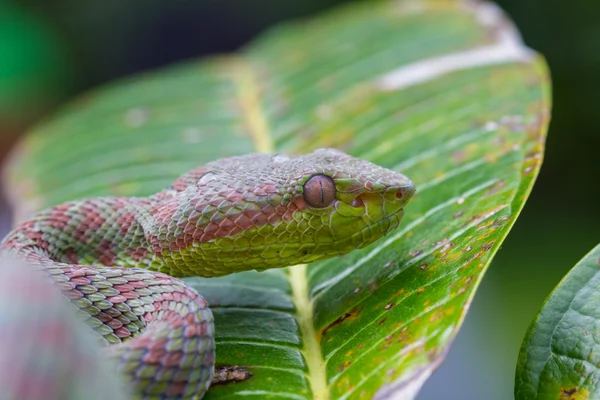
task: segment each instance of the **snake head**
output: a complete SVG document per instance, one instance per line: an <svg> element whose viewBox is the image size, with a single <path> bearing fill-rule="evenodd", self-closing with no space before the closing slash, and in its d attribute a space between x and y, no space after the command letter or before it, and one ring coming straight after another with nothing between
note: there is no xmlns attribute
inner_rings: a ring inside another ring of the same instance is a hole
<svg viewBox="0 0 600 400"><path fill-rule="evenodd" d="M321 149L301 157L301 164L312 167L299 168L295 175L300 177L294 191L293 203L298 207L294 219L297 224L297 231L301 238L301 243L312 243L309 247L315 249L303 258L302 262L306 262L343 254L372 243L397 227L403 217L404 207L415 193L415 187L411 180L402 174L379 166L367 161L352 157L336 149ZM290 162L294 165L294 158L290 158Z"/></svg>
<svg viewBox="0 0 600 400"><path fill-rule="evenodd" d="M180 266L185 265L197 275L198 265L202 266L201 276L214 276L252 269L260 270L320 260L343 254L372 243L398 226L403 215L403 209L415 192L414 184L404 175L333 149L320 149L312 153L296 156L256 154L226 158L204 165L201 176L166 205L154 213L154 226L150 227L156 239L150 238L155 254L160 254L169 266L168 273L179 275L188 275Z"/></svg>

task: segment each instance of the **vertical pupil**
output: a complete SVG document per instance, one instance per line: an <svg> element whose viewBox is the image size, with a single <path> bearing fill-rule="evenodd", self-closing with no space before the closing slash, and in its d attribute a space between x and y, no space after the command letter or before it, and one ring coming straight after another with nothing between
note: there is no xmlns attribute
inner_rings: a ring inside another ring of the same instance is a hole
<svg viewBox="0 0 600 400"><path fill-rule="evenodd" d="M321 192L321 203L324 203L325 202L324 197L325 195L323 187L322 180L319 181Z"/></svg>
<svg viewBox="0 0 600 400"><path fill-rule="evenodd" d="M304 185L303 197L307 204L315 208L323 208L328 206L332 203L336 196L336 190L335 185L332 179L325 175L315 175L307 181Z"/></svg>

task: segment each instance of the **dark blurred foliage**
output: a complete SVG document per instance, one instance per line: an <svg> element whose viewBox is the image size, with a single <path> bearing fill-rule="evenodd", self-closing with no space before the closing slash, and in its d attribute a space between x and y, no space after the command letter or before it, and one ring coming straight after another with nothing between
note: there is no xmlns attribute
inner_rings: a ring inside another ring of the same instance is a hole
<svg viewBox="0 0 600 400"><path fill-rule="evenodd" d="M55 34L50 23L10 3L0 1L0 160L6 152L10 143L31 121L35 120L45 113L72 89L67 82L68 68L68 55L67 46Z"/></svg>
<svg viewBox="0 0 600 400"><path fill-rule="evenodd" d="M66 0L28 0L22 1L30 10L52 22L68 41L77 59L77 70L83 73L83 86L94 85L121 76L164 65L185 59L201 57L210 54L234 51L249 41L261 31L272 24L291 18L307 16L340 2L335 0L282 1L278 0L203 0L199 1L183 0L171 2L164 0L105 0L101 2Z"/></svg>
<svg viewBox="0 0 600 400"><path fill-rule="evenodd" d="M545 161L540 177L520 218L494 261L477 294L467 320L445 362L424 388L420 399L512 399L513 374L520 343L527 327L543 300L566 271L600 240L600 175L598 122L600 93L600 2L593 0L499 0L498 2L515 21L528 45L542 53L547 59L552 74L554 108ZM20 59L23 70L31 72L42 90L25 91L21 98L15 94L14 98L40 105L38 113L22 114L20 127L37 120L50 103L65 98L65 89L72 95L115 78L182 60L235 50L272 24L288 19L305 16L349 1L335 0L304 0L292 1L270 0L128 0L79 1L73 0L25 0L15 2L19 10L0 0L0 92L4 91L4 64L10 63L11 48L28 56ZM0 122L0 139L7 132L16 130ZM10 36L19 44L5 44ZM15 17L22 20L19 26L14 24ZM17 39L19 31L25 39ZM0 100L12 97L0 95Z"/></svg>

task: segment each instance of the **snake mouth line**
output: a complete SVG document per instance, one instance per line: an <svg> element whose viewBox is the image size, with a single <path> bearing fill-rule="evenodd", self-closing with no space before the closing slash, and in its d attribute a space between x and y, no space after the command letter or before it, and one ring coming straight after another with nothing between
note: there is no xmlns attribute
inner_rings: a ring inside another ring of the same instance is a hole
<svg viewBox="0 0 600 400"><path fill-rule="evenodd" d="M358 246L360 248L364 247L370 244L374 241L383 236L396 229L400 222L404 213L404 208L401 208L372 224L364 227L348 236L338 239L331 243L333 247L334 246L341 244L346 241L360 235L361 237L365 231L374 229L379 228L379 232L382 236L374 235L368 240ZM389 223L388 228L384 230L380 229L385 223Z"/></svg>

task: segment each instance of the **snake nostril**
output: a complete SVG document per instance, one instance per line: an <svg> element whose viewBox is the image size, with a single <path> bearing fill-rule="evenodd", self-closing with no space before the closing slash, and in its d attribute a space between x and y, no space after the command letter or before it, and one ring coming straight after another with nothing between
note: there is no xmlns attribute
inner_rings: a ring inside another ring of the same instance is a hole
<svg viewBox="0 0 600 400"><path fill-rule="evenodd" d="M401 186L396 186L395 189L395 197L397 201L407 202L411 199L415 192L414 184L410 183L407 185L405 184Z"/></svg>

